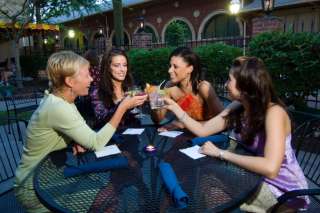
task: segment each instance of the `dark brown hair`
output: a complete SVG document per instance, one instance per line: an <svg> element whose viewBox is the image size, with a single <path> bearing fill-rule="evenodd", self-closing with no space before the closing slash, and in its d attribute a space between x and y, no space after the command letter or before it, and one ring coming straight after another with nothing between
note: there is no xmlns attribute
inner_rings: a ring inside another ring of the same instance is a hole
<svg viewBox="0 0 320 213"><path fill-rule="evenodd" d="M84 55L84 58L88 60L90 64L90 66L97 66L99 65L99 61L97 52L95 50L89 49L91 50L86 51Z"/></svg>
<svg viewBox="0 0 320 213"><path fill-rule="evenodd" d="M116 56L123 56L126 58L127 62L127 73L123 83L122 86L123 91L127 91L128 87L132 86L133 80L130 71L128 58L126 54L123 50L117 49L112 49L107 53L105 53L102 59L101 64L101 71L100 76L101 74L101 79L99 83L99 91L98 89L99 98L102 100L106 107L109 107L114 105L113 100L114 96L113 89L112 77L111 70L111 66L112 58Z"/></svg>
<svg viewBox="0 0 320 213"><path fill-rule="evenodd" d="M183 59L189 66L191 65L193 66L193 70L191 74L190 81L191 79L192 89L193 93L197 94L198 92L198 83L200 82L202 75L201 64L200 59L197 54L194 53L190 48L186 47L178 47L171 53L169 59L170 59L174 56L183 58Z"/></svg>
<svg viewBox="0 0 320 213"><path fill-rule="evenodd" d="M235 59L231 67L230 72L234 77L236 81L236 87L240 93L240 99L243 105L243 108L235 110L227 116L227 122L229 127L235 128L236 132L240 133L243 141L249 144L253 142L255 136L259 133L265 133L265 125L266 113L270 102L284 107L284 105L275 92L271 78L262 60L256 57L247 57L243 56ZM244 118L244 109L248 109Z"/></svg>

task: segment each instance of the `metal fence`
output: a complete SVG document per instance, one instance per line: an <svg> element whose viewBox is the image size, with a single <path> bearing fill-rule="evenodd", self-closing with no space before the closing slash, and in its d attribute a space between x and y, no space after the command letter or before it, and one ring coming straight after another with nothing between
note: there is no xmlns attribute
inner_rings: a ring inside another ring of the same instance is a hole
<svg viewBox="0 0 320 213"><path fill-rule="evenodd" d="M318 89L307 95L304 98L305 106L312 109L320 110L320 89ZM225 86L225 83L227 79L213 79L212 82L214 86L216 93L220 96L226 97L228 96L228 92ZM282 100L285 102L287 102L287 100ZM290 106L290 103L289 104Z"/></svg>
<svg viewBox="0 0 320 213"><path fill-rule="evenodd" d="M191 40L179 43L178 46L186 46L192 48L210 44L215 43L222 43L241 48L247 48L247 44L250 42L251 38L250 36L245 37L239 36L231 37L211 38L199 40ZM306 106L316 109L320 109L320 89L317 88L312 94L306 96L305 99ZM220 80L216 80L216 85L218 93L226 97L227 92L224 88L224 83ZM168 43L152 43L144 47L147 49L153 49L160 48L169 47ZM101 53L105 52L106 45L98 45L97 48L93 47L88 47L97 50L97 52ZM129 50L134 48L138 48L136 45L128 44L121 47L122 49ZM81 49L69 49L81 55L83 55L86 49ZM24 49L20 54L36 54L30 49ZM47 56L51 54L50 50L46 48L46 50L43 54ZM59 49L51 49L51 51L56 51Z"/></svg>
<svg viewBox="0 0 320 213"><path fill-rule="evenodd" d="M206 45L214 43L222 43L237 47L244 48L242 47L247 47L247 45L251 39L251 37L233 36L235 37L227 37L211 38L199 40L191 40L180 42L179 42L174 46L185 46L193 48L199 46ZM72 48L68 47L57 49L52 48L43 50L42 52L36 51L30 47L24 47L20 52L21 55L32 55L37 54L37 55L41 54L46 56L49 55L54 52L60 50L71 50L79 54L83 54L87 49L95 49L98 53L102 53L105 52L106 46L107 45L97 45L93 46L84 48ZM135 48L139 48L154 49L159 48L170 47L169 43L164 42L161 42L157 43L153 43L147 44L142 47L132 44L126 44L121 47L122 49L129 50Z"/></svg>

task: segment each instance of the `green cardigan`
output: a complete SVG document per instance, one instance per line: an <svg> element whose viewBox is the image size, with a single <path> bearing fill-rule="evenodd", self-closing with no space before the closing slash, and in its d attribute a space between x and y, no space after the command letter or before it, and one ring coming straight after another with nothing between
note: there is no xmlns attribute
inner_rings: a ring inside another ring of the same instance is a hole
<svg viewBox="0 0 320 213"><path fill-rule="evenodd" d="M34 170L41 160L47 156L51 152L65 148L72 140L85 147L91 150L99 150L107 144L115 131L114 127L108 123L98 132L93 131L86 123L73 103L71 104L61 98L51 94L46 94L39 107L33 114L28 125L26 133L26 143L23 148L22 158L16 171L16 176L14 186L15 187L23 186L25 182L30 182L25 179L33 178L33 174Z"/></svg>

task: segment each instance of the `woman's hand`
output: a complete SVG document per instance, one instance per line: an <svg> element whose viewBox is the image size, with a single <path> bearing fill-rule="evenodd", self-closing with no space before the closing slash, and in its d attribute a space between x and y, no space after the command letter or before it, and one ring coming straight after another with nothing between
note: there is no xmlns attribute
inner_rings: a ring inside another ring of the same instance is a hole
<svg viewBox="0 0 320 213"><path fill-rule="evenodd" d="M146 95L135 95L137 96L129 97L131 96L126 96L123 100L120 105L121 106L125 107L126 110L142 105L146 100L148 96Z"/></svg>
<svg viewBox="0 0 320 213"><path fill-rule="evenodd" d="M162 132L169 131L177 129L184 129L185 125L184 127L184 124L178 121L174 121L168 124L158 128L158 130L157 128L158 132Z"/></svg>
<svg viewBox="0 0 320 213"><path fill-rule="evenodd" d="M210 156L215 157L219 157L220 151L220 149L218 148L212 143L208 141L207 142L206 141L199 150L199 154L200 153Z"/></svg>
<svg viewBox="0 0 320 213"><path fill-rule="evenodd" d="M87 151L87 149L80 145L76 143L75 143L72 148L73 152L73 155L75 155L83 153Z"/></svg>
<svg viewBox="0 0 320 213"><path fill-rule="evenodd" d="M166 104L163 108L164 108L171 111L179 118L179 115L182 115L184 112L181 108L175 101L170 98L166 97L164 97L163 100L164 100Z"/></svg>

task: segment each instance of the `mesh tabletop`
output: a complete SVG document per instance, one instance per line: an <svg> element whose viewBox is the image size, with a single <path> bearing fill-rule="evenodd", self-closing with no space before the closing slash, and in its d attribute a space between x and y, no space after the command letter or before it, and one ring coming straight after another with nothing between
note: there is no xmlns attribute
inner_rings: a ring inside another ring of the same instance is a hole
<svg viewBox="0 0 320 213"><path fill-rule="evenodd" d="M128 158L129 167L65 178L63 174L66 158L66 151L62 150L51 154L43 160L37 169L34 181L36 191L40 199L46 206L54 211L67 212L217 212L227 210L239 205L253 193L261 183L261 177L225 161L208 157L194 160L180 152L179 149L189 147L188 139L192 136L184 134L174 139L157 135L156 128L148 127L140 136L124 136L124 140L118 145L123 155ZM187 208L181 209L176 208L169 193L163 183L158 166L163 160L170 163L182 188L189 197ZM157 152L150 154L143 151L145 146L151 143L157 147ZM235 152L247 153L243 149L238 148Z"/></svg>

